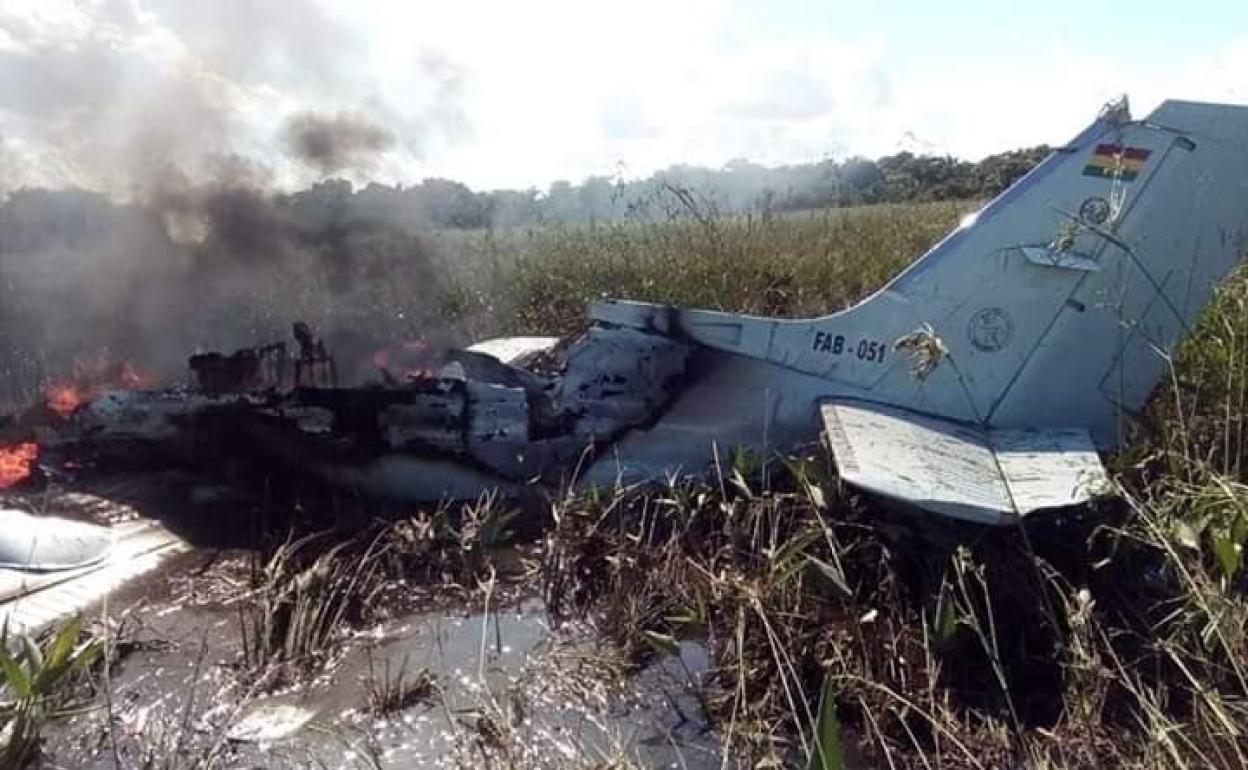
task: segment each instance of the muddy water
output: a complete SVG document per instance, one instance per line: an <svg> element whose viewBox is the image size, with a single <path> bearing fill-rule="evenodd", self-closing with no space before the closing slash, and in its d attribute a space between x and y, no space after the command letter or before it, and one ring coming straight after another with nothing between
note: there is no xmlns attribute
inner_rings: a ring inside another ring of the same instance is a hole
<svg viewBox="0 0 1248 770"><path fill-rule="evenodd" d="M123 625L124 653L93 710L55 725L47 743L53 767L192 767L209 758L226 767L421 768L496 767L539 768L622 766L692 768L723 768L718 736L706 726L700 704L708 661L705 650L695 642L681 642L679 655L669 655L633 674L583 626L572 624L552 628L541 602L530 598L501 607L477 606L410 613L357 633L341 644L339 654L311 676L295 682L257 681L240 666L237 586L243 571L205 565L203 553L188 555L111 602L110 617ZM401 669L408 680L426 671L433 685L425 696L394 714L379 715L369 709L370 695L382 681L395 681Z"/></svg>
<svg viewBox="0 0 1248 770"><path fill-rule="evenodd" d="M493 760L498 764L539 767L584 766L626 757L646 767L721 767L716 742L703 723L695 689L706 666L706 654L697 644L684 644L680 658L667 659L631 678L621 678L596 656L602 654L580 629L549 629L540 601L526 601L516 607L488 613L437 612L408 617L352 653L330 681L298 694L258 699L245 716L283 712L274 706L295 706L314 716L292 739L256 744L255 750L277 763L300 766L317 761L329 767L369 766L372 760L385 767L423 768L476 767ZM424 670L432 674L438 686L430 697L390 718L376 718L362 707L370 683L388 664L390 672Z"/></svg>

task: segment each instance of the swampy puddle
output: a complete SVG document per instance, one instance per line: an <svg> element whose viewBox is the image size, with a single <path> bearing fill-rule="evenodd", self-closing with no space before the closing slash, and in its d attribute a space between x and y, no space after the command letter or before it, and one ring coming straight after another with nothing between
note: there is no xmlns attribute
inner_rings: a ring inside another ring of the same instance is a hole
<svg viewBox="0 0 1248 770"><path fill-rule="evenodd" d="M723 768L719 739L706 723L701 705L708 663L705 648L688 640L639 671L632 671L583 624L552 625L540 600L522 596L493 600L487 592L452 607L398 613L386 622L356 631L336 645L336 653L304 675L259 674L245 665L240 646L240 588L245 586L243 567L211 563L207 554L194 550L109 599L116 663L88 710L52 724L46 732L45 767L83 768L216 766L281 768L636 767ZM389 696L389 708L381 714L375 704Z"/></svg>

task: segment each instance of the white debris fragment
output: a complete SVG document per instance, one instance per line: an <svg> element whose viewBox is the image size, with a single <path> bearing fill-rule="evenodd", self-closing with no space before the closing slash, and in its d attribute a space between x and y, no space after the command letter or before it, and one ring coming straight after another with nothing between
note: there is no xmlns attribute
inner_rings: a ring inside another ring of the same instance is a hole
<svg viewBox="0 0 1248 770"><path fill-rule="evenodd" d="M266 743L282 740L295 734L316 715L314 710L290 704L262 704L252 710L230 728L226 735L229 740L241 742Z"/></svg>

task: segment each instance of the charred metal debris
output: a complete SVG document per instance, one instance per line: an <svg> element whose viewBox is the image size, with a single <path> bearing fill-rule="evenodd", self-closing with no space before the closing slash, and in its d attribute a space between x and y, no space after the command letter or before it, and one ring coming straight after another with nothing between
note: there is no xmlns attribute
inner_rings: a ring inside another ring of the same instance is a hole
<svg viewBox="0 0 1248 770"><path fill-rule="evenodd" d="M672 398L689 369L690 347L672 338L635 329L600 325L565 346L552 338L506 348L452 349L435 354L430 368L398 378L382 370L375 382L353 388L340 385L333 357L307 324L295 323L293 348L281 341L224 354L213 352L190 356L188 385L158 390L110 390L85 403L53 430L39 430L40 452L77 462L84 457L126 462L183 461L234 452L284 462L338 484L381 497L435 499L492 482L501 487L564 483L587 453L612 442L626 430L654 421ZM20 415L0 430L12 438L31 422Z"/></svg>

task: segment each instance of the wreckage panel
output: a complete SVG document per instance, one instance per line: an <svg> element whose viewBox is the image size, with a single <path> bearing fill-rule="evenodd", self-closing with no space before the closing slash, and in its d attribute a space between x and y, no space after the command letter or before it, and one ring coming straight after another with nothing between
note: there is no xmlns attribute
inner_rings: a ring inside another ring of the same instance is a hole
<svg viewBox="0 0 1248 770"><path fill-rule="evenodd" d="M997 430L990 433L998 464L1010 490L1013 501L1021 515L1034 510L1078 504L1107 493L1110 484L1090 435L1084 428L1035 430Z"/></svg>
<svg viewBox="0 0 1248 770"><path fill-rule="evenodd" d="M469 496L496 482L563 483L587 455L656 420L685 387L690 348L679 341L636 329L597 327L578 339L549 369L563 372L556 377L504 363L483 351L445 351L438 372L354 388L323 386L250 390L262 351L281 351L282 345L248 349L232 356L198 355L191 369L213 381L196 389L107 392L75 412L47 447L71 460L84 457L122 464L141 457L144 463L186 463L242 455L263 463L269 458L347 486L406 489L423 501L454 496L479 483ZM330 361L320 344L304 330L299 362ZM399 482L389 470L397 466L427 478ZM462 473L447 474L450 465L460 465ZM545 348L533 342L525 350Z"/></svg>
<svg viewBox="0 0 1248 770"><path fill-rule="evenodd" d="M389 448L397 450L424 447L449 452L463 452L466 448L463 426L467 400L465 394L459 392L442 394L422 394L420 398L410 402L390 404L380 409L377 416L378 427L385 442Z"/></svg>
<svg viewBox="0 0 1248 770"><path fill-rule="evenodd" d="M507 337L487 340L473 344L466 349L467 351L486 354L506 364L517 364L539 353L547 352L556 346L561 340L557 337Z"/></svg>
<svg viewBox="0 0 1248 770"><path fill-rule="evenodd" d="M911 501L924 508L983 523L1002 523L1014 516L1015 510L991 449L982 433L950 422L869 406L829 403L821 407L826 434L844 480L890 497Z"/></svg>
<svg viewBox="0 0 1248 770"><path fill-rule="evenodd" d="M599 441L612 439L623 430L649 420L660 407L672 398L684 373L689 354L688 347L667 337L625 328L592 328L567 352L567 371L554 388L555 411L575 417L573 430L576 435Z"/></svg>
<svg viewBox="0 0 1248 770"><path fill-rule="evenodd" d="M529 437L529 416L526 392L520 388L511 388L485 383L468 383L469 401L467 432L470 447L487 442L516 443L526 443Z"/></svg>
<svg viewBox="0 0 1248 770"><path fill-rule="evenodd" d="M96 563L106 558L112 547L112 535L106 527L49 516L35 516L22 511L0 508L0 568L17 568L46 571L71 569Z"/></svg>
<svg viewBox="0 0 1248 770"><path fill-rule="evenodd" d="M190 547L162 527L152 522L128 522L113 527L116 544L107 558L92 565L69 571L50 573L34 573L24 570L0 568L0 624L8 629L9 633L32 634L61 618L78 613L130 579L152 570L165 560Z"/></svg>
<svg viewBox="0 0 1248 770"><path fill-rule="evenodd" d="M1086 429L1003 430L989 431L881 405L831 402L820 406L827 440L844 481L948 515L984 523L1005 524L1034 510L1079 504L1105 491L1109 482Z"/></svg>

